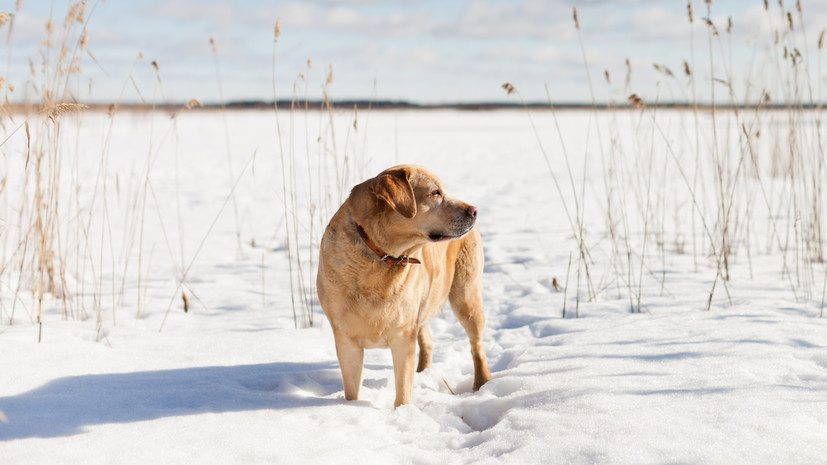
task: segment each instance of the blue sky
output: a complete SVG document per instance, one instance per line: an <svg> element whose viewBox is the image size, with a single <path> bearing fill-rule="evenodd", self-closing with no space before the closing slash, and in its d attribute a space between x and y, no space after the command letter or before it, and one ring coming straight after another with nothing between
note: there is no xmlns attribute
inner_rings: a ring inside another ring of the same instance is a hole
<svg viewBox="0 0 827 465"><path fill-rule="evenodd" d="M695 22L689 25L686 0L465 0L461 1L431 0L249 0L236 2L212 0L89 0L87 10L89 42L81 64L82 73L69 85L81 101L185 101L195 97L205 103L220 101L218 75L224 100L273 99L274 29L277 17L281 20L281 35L275 47L276 97L289 99L293 92L318 98L331 66L334 74L328 91L334 99L371 98L429 103L515 101L500 86L507 81L515 85L524 99L546 101L546 85L554 102L581 102L623 100L633 91L648 100L682 100L692 93L682 62L695 59L696 92L701 99L709 98L712 79L730 80L739 98L756 96L761 88L773 89L790 73L780 58L784 44L799 49L805 59L809 87L820 89L817 42L821 29L827 25L827 2L803 1L803 30L794 1L770 0L770 12L764 10L763 0L713 0L710 17L721 34L713 39L713 63L710 71L708 26L700 19L707 16L704 0L692 0ZM30 61L42 75L41 43L45 40L45 24L51 15L59 33L71 2L64 0L23 0L20 11L15 11L17 0L1 0L0 10L15 14L13 35L8 34L9 23L0 29L5 59L0 54L0 74L16 87L13 99L32 91ZM572 17L572 7L577 6L588 72ZM792 11L796 27L791 34L785 23L785 11ZM676 77L671 78L654 68L655 63L669 68ZM631 65L630 86L626 85L627 57ZM160 88L156 81L153 60L159 64ZM733 23L732 33L725 33L730 16ZM605 71L609 71L612 85L606 85ZM213 53L209 39L214 38L217 54Z"/></svg>

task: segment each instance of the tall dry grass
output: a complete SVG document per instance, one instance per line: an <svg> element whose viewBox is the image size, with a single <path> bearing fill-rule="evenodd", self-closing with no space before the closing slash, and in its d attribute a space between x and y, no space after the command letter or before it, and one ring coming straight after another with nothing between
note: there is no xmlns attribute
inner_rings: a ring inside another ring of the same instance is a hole
<svg viewBox="0 0 827 465"><path fill-rule="evenodd" d="M163 84L164 63L138 55L124 80L119 99L109 107L96 169L92 177L80 166L90 153L80 154L79 143L82 118L83 67L99 65L87 48L95 45L88 32L98 1L71 2L61 25L48 20L45 36L29 76L0 77L0 122L5 133L0 149L6 164L0 178L0 251L0 314L4 325L27 321L40 325L58 305L61 319L94 320L98 340L106 340L108 328L150 315L149 300L157 301L157 284L152 284L159 262L175 271L166 309L159 326L162 331L172 310L205 306L190 282L191 270L222 214L231 210L235 221L237 255L243 254L242 220L236 192L252 171L256 155L251 154L239 173L234 166L234 146L223 95L219 44L210 39L225 131L228 183L223 204L216 207L215 216L197 243L185 243L186 220L178 187L175 191L175 218L162 215L164 201L156 193L159 155L175 143L175 180L182 176L178 161L178 113L197 109L202 104L194 99L172 112ZM349 187L365 175L368 114L338 112L331 97L332 68L323 77L324 110L319 112L309 110L312 64L308 59L306 70L294 81L293 104L286 115L274 110L281 169L273 178L281 178L281 194L284 211L283 236L287 253L295 326L315 326L319 310L314 289L319 239L326 222L347 194ZM120 116L120 102L129 88L147 108L148 130L143 158L128 175L112 169L110 161L113 131ZM9 56L13 53L12 29L18 11L0 17L6 31ZM143 69L151 69L155 76L150 86L142 86L134 76ZM267 306L267 279L262 265L262 306ZM256 246L254 237L250 244L261 252L262 264L273 248ZM275 90L276 44L280 33L278 24L274 36L273 62ZM148 242L147 234L165 239L159 248Z"/></svg>
<svg viewBox="0 0 827 465"><path fill-rule="evenodd" d="M61 23L49 18L37 56L31 58L30 75L0 77L0 126L5 133L0 149L4 163L0 185L0 315L5 325L26 321L39 325L38 340L43 337L42 328L48 312L57 312L62 319L94 320L97 340L106 340L107 329L125 318L117 311L127 305L135 309L134 318L144 318L148 288L146 278L153 271L154 249L145 249L144 234L150 222L161 227L178 285L176 297L185 289L198 300L186 281L187 266L182 243L178 252L170 241L153 184L154 170L161 148L178 135L174 112L171 116L155 106L166 102L162 82L161 64L155 61L148 63L139 54L123 84L120 97L106 113L96 171L89 177L80 163L96 155L80 151L81 125L86 107L79 98L87 88L83 73L84 66L98 66L88 48L93 45L88 28L100 1L79 1L70 3ZM120 116L118 107L127 87L132 86L141 100L147 106L151 125L146 140L145 163L123 177L109 167L114 123ZM0 16L10 63L13 52L14 23L24 4L18 1L15 12ZM156 72L150 100L146 100L133 74L141 66L150 67ZM137 280L134 296L127 297L127 278ZM179 110L188 111L196 106L192 102Z"/></svg>
<svg viewBox="0 0 827 465"><path fill-rule="evenodd" d="M74 299L67 271L67 258L77 244L65 225L72 214L71 210L61 209L62 192L75 186L79 181L65 174L59 148L64 131L63 121L86 109L73 95L79 86L81 57L88 44L86 24L89 11L85 2L77 2L70 7L61 27L56 27L51 19L45 26L46 33L41 50L39 67L33 66L24 90L39 95L39 100L12 112L11 97L19 90L11 79L2 78L0 113L3 128L7 133L0 147L8 161L12 152L24 147L22 165L7 164L0 182L0 200L2 204L3 252L0 274L2 293L11 297L0 303L3 319L10 324L14 323L22 311L42 329L44 300L49 295L61 302L63 318L87 318L87 310ZM22 7L22 2L17 2L15 12L3 14L0 27L7 27L9 61L12 53L11 39L16 18Z"/></svg>
<svg viewBox="0 0 827 465"><path fill-rule="evenodd" d="M646 291L652 296L667 294L667 255L691 253L696 273L712 273L703 308L710 310L714 303L732 305L731 282L754 277L753 260L758 256L776 258L778 276L797 302L818 306L822 315L826 283L815 283L818 268L824 271L824 147L821 118L823 30L814 35L804 28L806 10L800 1L792 5L764 3L768 35L757 39L766 45L766 56L756 55L744 69L733 53L733 30L738 27L732 17L716 24L714 2L704 1L705 16L696 21L697 5L686 4L689 28L687 58L681 60L683 78L661 63L653 63L659 86L644 99L631 80L631 63L626 59L626 79L620 91L630 98L626 104L609 103L608 110L597 102L581 23L590 20L579 15L575 7L573 16L592 104L590 129L600 157L603 183L594 193L605 216L605 228L593 232L581 227L585 181L562 184L551 166L563 166L571 174L571 158L559 127L539 128L529 119L561 199L575 238L572 246L581 263L589 265L599 279L584 290L576 279L575 299L593 299L612 288L628 296L630 312L646 311ZM556 134L562 145L552 156L540 142L544 130ZM686 102L678 115L661 104L661 100ZM674 138L674 120L680 121L682 136ZM605 81L612 91L612 72L604 70ZM706 101L699 101L698 90L706 87ZM573 156L588 164L589 152ZM619 135L631 126L635 137ZM737 95L736 82L748 83ZM677 179L679 183L653 182L657 180ZM607 251L601 244L606 238L611 243ZM509 83L507 92L520 94ZM699 75L699 62L707 66ZM556 111L549 96L549 109Z"/></svg>
<svg viewBox="0 0 827 465"><path fill-rule="evenodd" d="M276 102L283 98L276 91L276 71L278 63L278 41L282 25L278 19L274 30L272 83L273 87L273 113L281 173L281 191L284 216L283 220L285 243L287 254L291 305L295 327L311 327L316 325L319 311L315 287L319 245L326 224L347 196L351 186L365 178L368 161L366 156L368 140L366 128L370 110L361 118L355 106L352 113L336 110L331 88L334 82L333 67L329 67L323 78L321 110L310 111L309 89L312 84L313 63L308 59L306 69L297 75L293 83L289 109L286 116ZM317 129L312 137L310 131L314 125Z"/></svg>

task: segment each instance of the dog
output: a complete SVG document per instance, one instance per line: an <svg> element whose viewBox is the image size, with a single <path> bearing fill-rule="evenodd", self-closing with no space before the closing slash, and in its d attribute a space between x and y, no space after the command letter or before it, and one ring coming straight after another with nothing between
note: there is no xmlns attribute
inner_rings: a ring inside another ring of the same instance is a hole
<svg viewBox="0 0 827 465"><path fill-rule="evenodd" d="M448 196L440 180L426 169L403 164L386 170L354 187L349 196L329 222L321 241L317 280L317 290L323 311L332 328L346 400L357 400L361 389L364 349L391 348L396 394L394 407L411 403L415 367L419 373L431 365L433 342L428 325L430 318L442 309L447 299L469 338L474 369L474 392L491 379L482 339L485 320L482 296L483 246L476 222L477 208ZM418 364L416 354L417 341L419 346Z"/></svg>

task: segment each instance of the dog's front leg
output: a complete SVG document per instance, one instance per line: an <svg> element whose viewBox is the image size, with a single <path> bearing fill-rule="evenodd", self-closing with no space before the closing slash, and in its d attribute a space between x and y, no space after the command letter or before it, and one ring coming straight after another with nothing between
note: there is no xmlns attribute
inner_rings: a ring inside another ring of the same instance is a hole
<svg viewBox="0 0 827 465"><path fill-rule="evenodd" d="M411 403L416 357L416 332L412 331L408 333L402 333L391 341L391 348L395 378L396 392L395 407L405 404Z"/></svg>
<svg viewBox="0 0 827 465"><path fill-rule="evenodd" d="M342 375L344 392L346 400L358 400L362 381L362 375L364 355L364 348L345 337L337 336L334 332L335 344L338 358Z"/></svg>

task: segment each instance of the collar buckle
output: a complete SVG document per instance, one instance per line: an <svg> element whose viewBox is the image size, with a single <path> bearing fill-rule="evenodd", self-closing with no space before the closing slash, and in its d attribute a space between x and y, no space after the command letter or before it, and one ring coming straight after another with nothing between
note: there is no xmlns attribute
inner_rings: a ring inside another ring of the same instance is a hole
<svg viewBox="0 0 827 465"><path fill-rule="evenodd" d="M367 247L373 251L379 258L382 261L389 265L393 266L397 265L403 267L407 266L409 264L420 264L421 260L404 255L398 257L394 257L384 252L369 238L364 230L360 225L356 224L357 230L361 238Z"/></svg>

